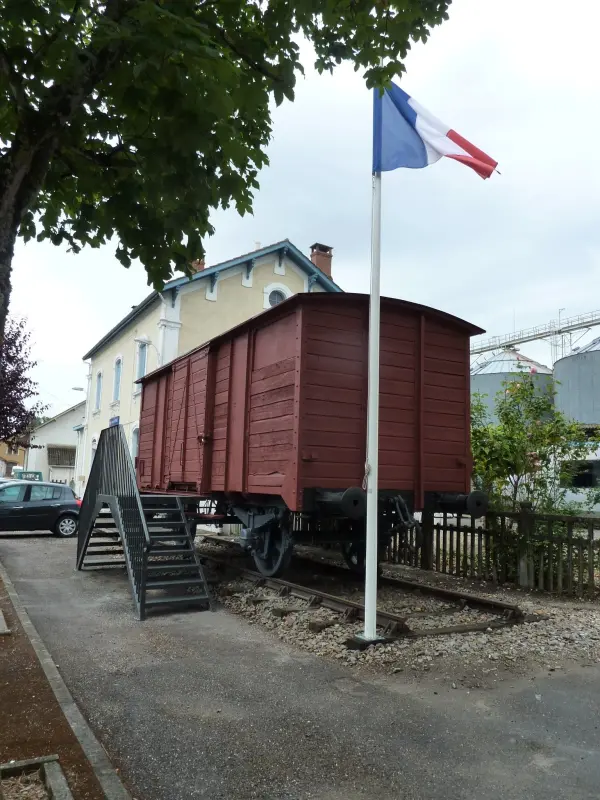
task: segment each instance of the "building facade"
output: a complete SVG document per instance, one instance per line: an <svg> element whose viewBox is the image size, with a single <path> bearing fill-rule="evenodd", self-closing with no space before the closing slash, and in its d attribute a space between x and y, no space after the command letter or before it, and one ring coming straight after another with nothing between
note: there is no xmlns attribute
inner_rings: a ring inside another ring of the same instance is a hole
<svg viewBox="0 0 600 800"><path fill-rule="evenodd" d="M8 444L4 442L0 442L0 477L10 477L14 468L18 468L23 466L25 458L25 449L12 444Z"/></svg>
<svg viewBox="0 0 600 800"><path fill-rule="evenodd" d="M135 382L147 373L215 336L300 292L343 291L331 280L332 248L318 243L312 246L310 257L304 254L287 240L207 268L202 261L195 264L196 272L191 278L177 278L166 284L162 292L153 292L95 345L84 357L89 367L85 420L80 430L76 470L75 491L82 496L101 431L111 425L122 424L133 456L137 456L141 387Z"/></svg>
<svg viewBox="0 0 600 800"><path fill-rule="evenodd" d="M31 446L27 451L24 467L26 471L38 471L42 473L43 480L67 484L74 487L75 481L76 452L79 439L77 429L84 424L86 402L83 401L59 414L34 429L31 438Z"/></svg>

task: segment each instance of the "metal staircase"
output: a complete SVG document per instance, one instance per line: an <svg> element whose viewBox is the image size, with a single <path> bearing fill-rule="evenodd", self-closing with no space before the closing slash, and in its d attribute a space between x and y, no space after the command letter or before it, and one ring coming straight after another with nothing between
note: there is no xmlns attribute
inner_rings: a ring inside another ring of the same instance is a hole
<svg viewBox="0 0 600 800"><path fill-rule="evenodd" d="M187 607L210 608L210 598L204 572L193 542L193 537L181 497L167 495L139 495L133 465L122 428L115 426L102 431L80 511L77 556L78 570L126 566L139 619L144 619L148 610L177 609Z"/></svg>

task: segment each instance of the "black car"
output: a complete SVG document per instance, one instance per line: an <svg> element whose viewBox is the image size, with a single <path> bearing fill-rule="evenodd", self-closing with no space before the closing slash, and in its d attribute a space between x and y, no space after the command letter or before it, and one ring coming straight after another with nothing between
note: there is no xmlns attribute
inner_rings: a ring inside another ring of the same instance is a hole
<svg viewBox="0 0 600 800"><path fill-rule="evenodd" d="M72 537L77 531L79 508L81 504L70 487L56 483L34 482L16 480L0 482L0 532L48 530L61 537Z"/></svg>

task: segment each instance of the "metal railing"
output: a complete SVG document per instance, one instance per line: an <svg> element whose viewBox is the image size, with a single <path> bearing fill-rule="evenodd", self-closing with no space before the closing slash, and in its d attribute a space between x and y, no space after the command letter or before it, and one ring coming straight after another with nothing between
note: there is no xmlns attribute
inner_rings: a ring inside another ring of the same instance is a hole
<svg viewBox="0 0 600 800"><path fill-rule="evenodd" d="M108 506L121 538L134 599L138 612L144 607L147 554L151 547L151 542L136 481L135 473L130 453L122 426L114 426L103 430L100 435L80 511L77 553L77 568L82 569L86 552L98 514L103 507Z"/></svg>
<svg viewBox="0 0 600 800"><path fill-rule="evenodd" d="M486 352L553 336L559 336L567 333L600 325L600 311L595 311L560 320L553 320L546 324L537 326L512 333L493 337L483 340L476 337L472 340L470 355L480 354Z"/></svg>

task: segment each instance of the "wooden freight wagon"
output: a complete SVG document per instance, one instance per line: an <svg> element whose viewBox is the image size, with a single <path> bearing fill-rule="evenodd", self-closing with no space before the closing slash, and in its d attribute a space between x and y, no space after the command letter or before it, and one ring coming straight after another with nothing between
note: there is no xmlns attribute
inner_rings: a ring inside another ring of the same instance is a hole
<svg viewBox="0 0 600 800"><path fill-rule="evenodd" d="M346 555L356 562L364 539L365 496L362 488L365 466L368 327L368 295L311 293L298 295L219 336L144 378L136 474L141 491L186 494L212 499L216 517L240 520L243 534L259 568L268 575L280 571L289 560L293 540L340 540ZM430 506L482 512L482 497L470 492L471 461L469 435L470 399L469 338L482 330L444 312L400 300L382 298L381 314L379 461L380 533L385 538L414 512Z"/></svg>

